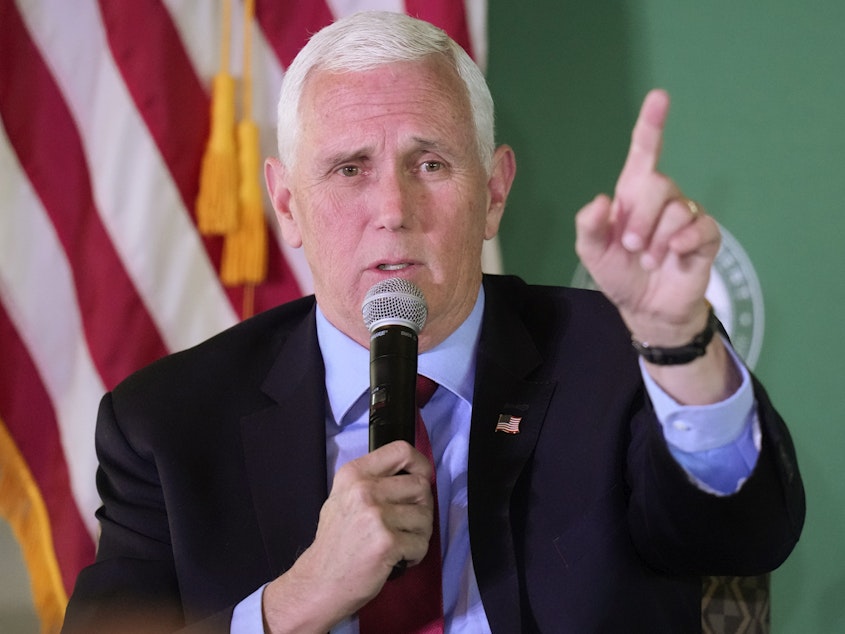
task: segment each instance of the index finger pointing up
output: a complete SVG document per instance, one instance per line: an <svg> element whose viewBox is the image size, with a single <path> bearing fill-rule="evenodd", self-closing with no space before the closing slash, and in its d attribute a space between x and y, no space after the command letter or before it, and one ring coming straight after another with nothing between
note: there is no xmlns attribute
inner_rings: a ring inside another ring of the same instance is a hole
<svg viewBox="0 0 845 634"><path fill-rule="evenodd" d="M663 131L669 108L669 96L664 90L656 89L649 92L644 100L637 120L633 130L631 143L627 157L620 176L620 182L632 177L642 174L655 171L659 160L662 147Z"/></svg>

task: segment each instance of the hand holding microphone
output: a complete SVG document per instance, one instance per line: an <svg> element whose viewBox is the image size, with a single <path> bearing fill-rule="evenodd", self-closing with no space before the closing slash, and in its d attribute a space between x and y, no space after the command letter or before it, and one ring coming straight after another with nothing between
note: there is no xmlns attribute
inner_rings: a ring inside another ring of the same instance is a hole
<svg viewBox="0 0 845 634"><path fill-rule="evenodd" d="M418 334L426 321L427 307L422 291L412 283L400 278L390 278L375 284L366 294L362 307L364 322L371 334L370 353L370 388L369 453L343 465L336 474L330 494L322 508L315 541L294 565L294 572L305 569L304 578L331 578L339 586L320 589L336 596L349 596L349 602L341 611L345 614L352 613L369 601L381 590L386 578L398 577L410 562L420 562L426 554L433 528L433 502L431 488L420 482L429 480L431 466L426 458L408 447L396 446L394 451L371 453L395 440L404 440L413 446L415 437ZM409 473L422 477L394 476Z"/></svg>

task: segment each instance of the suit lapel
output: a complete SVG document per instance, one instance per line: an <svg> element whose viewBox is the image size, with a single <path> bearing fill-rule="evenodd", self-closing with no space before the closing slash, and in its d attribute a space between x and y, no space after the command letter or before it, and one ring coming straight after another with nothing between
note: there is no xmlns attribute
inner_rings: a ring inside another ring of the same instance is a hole
<svg viewBox="0 0 845 634"><path fill-rule="evenodd" d="M324 367L317 343L314 310L288 337L262 386L263 391L276 401L275 405L244 417L241 424L247 474L254 505L272 572L277 575L288 569L296 558L313 540L321 506L327 495Z"/></svg>
<svg viewBox="0 0 845 634"><path fill-rule="evenodd" d="M492 283L485 285L486 300L484 324L479 348L470 440L468 473L469 523L474 568L485 608L492 626L502 632L521 631L522 619L510 503L514 487L536 444L556 383L531 381L524 378L541 364L542 358L510 298L503 297ZM502 415L518 424L518 433L497 432L497 423Z"/></svg>

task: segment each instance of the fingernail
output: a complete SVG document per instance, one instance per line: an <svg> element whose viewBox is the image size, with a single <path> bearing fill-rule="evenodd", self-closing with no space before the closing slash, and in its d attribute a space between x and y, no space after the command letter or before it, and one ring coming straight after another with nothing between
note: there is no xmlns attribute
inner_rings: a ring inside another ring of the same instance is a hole
<svg viewBox="0 0 845 634"><path fill-rule="evenodd" d="M633 252L640 251L643 247L643 241L637 234L630 232L626 232L622 237L622 244L626 250Z"/></svg>

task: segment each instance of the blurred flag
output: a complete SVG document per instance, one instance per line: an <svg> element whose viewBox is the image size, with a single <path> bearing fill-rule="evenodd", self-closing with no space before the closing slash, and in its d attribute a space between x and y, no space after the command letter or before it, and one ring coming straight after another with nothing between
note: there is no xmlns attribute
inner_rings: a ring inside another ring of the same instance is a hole
<svg viewBox="0 0 845 634"><path fill-rule="evenodd" d="M130 372L169 352L188 347L241 319L246 301L244 287L226 288L218 280L224 239L199 235L194 212L201 164L209 133L212 78L220 71L222 4L205 0L0 0L0 510L20 541L44 631L56 630L79 569L93 560L97 530L93 430L99 398ZM258 127L261 156L275 154L275 101L285 68L310 34L337 17L362 9L406 11L443 27L484 66L486 51L486 0L309 0L300 2L257 0L251 29L252 117ZM281 242L266 198L264 204L269 243L267 279L249 292L249 312L262 310L311 291L311 280L300 251L289 251ZM231 72L237 83L243 60L243 4L234 0L231 9Z"/></svg>

